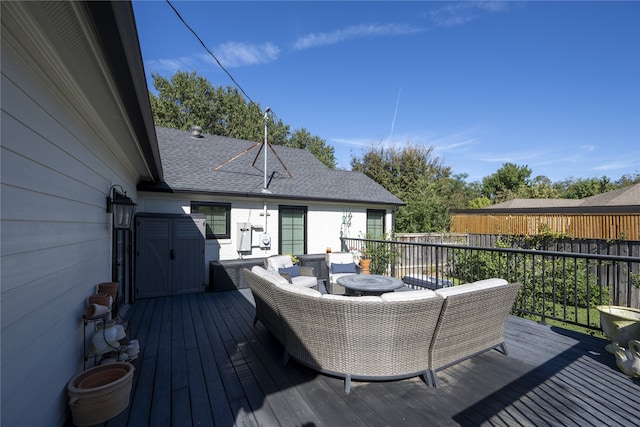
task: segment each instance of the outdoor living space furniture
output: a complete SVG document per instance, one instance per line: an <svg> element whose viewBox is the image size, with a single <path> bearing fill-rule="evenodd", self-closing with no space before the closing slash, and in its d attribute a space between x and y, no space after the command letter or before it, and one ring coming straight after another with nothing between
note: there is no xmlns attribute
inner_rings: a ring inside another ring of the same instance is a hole
<svg viewBox="0 0 640 427"><path fill-rule="evenodd" d="M319 372L344 378L346 394L350 392L351 380L386 380L423 376L427 385L438 386L436 371L486 350L499 346L505 351L503 335L504 324L514 302L520 285L497 280L492 283L461 285L459 292L440 295L432 290L420 290L386 293L379 296L367 296L355 297L320 293L316 290L294 286L260 267L244 271L255 301L256 309L254 324L259 320L285 348L284 362L291 358Z"/></svg>
<svg viewBox="0 0 640 427"><path fill-rule="evenodd" d="M517 282L510 284L505 280L496 278L435 290L436 294L444 298L444 301L429 353L429 369L426 378L428 384L438 387L436 372L476 355L495 348L499 348L507 356L507 349L504 340L504 326L518 295L521 284Z"/></svg>
<svg viewBox="0 0 640 427"><path fill-rule="evenodd" d="M318 283L317 277L315 275L313 267L309 267L294 265L290 255L275 255L265 259L265 268L270 271L275 271L287 280L288 282L297 286L310 287L316 287Z"/></svg>
<svg viewBox="0 0 640 427"><path fill-rule="evenodd" d="M404 286L402 280L393 277L381 275L352 274L350 275L343 275L337 278L337 283L346 289L345 295L353 296L372 295L381 295L387 292L391 292Z"/></svg>
<svg viewBox="0 0 640 427"><path fill-rule="evenodd" d="M353 254L349 252L330 252L325 255L325 259L328 273L327 288L327 293L333 293L344 294L344 289L342 286L337 284L337 279L346 275L357 274L361 274L361 268L358 262L354 258Z"/></svg>

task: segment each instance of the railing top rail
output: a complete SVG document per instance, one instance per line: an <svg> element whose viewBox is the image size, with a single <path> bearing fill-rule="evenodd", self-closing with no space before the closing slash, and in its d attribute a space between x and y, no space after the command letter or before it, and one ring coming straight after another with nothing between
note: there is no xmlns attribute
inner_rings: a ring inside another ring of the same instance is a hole
<svg viewBox="0 0 640 427"><path fill-rule="evenodd" d="M615 255L587 254L582 253L527 249L501 248L450 244L423 242L408 242L391 240L368 239L343 237L342 240L352 242L370 242L384 244L394 244L408 246L424 246L457 249L464 247L465 249L509 253L526 254L548 256L589 259L607 261L630 262L640 262L640 257Z"/></svg>

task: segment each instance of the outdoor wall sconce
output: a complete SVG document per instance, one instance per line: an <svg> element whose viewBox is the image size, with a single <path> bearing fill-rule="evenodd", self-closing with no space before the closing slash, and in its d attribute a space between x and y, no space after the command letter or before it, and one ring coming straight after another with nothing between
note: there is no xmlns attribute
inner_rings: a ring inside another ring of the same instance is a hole
<svg viewBox="0 0 640 427"><path fill-rule="evenodd" d="M116 229L130 229L136 204L130 198L126 196L126 193L120 185L112 185L109 191L110 195L107 198L107 213L113 213L113 227ZM122 192L115 191L117 186Z"/></svg>

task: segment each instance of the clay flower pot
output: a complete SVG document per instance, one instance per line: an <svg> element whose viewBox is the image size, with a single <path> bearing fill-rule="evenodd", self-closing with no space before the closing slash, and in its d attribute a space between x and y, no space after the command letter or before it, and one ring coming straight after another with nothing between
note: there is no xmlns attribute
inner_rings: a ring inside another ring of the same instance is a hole
<svg viewBox="0 0 640 427"><path fill-rule="evenodd" d="M112 302L110 295L106 293L98 293L90 296L88 299L89 304L96 304L108 307L109 309L111 306L111 300Z"/></svg>
<svg viewBox="0 0 640 427"><path fill-rule="evenodd" d="M364 259L364 258L360 260L360 265L362 268L362 274L370 274L370 269L371 259Z"/></svg>
<svg viewBox="0 0 640 427"><path fill-rule="evenodd" d="M77 426L89 426L102 423L114 417L126 409L129 401L134 371L134 366L125 362L118 362L105 365L100 365L86 370L76 375L69 381L67 389L73 424Z"/></svg>
<svg viewBox="0 0 640 427"><path fill-rule="evenodd" d="M93 304L89 304L89 305L86 310L85 315L87 319L95 319L101 317L109 313L108 307L104 306L105 305Z"/></svg>
<svg viewBox="0 0 640 427"><path fill-rule="evenodd" d="M113 302L117 301L118 286L118 282L103 282L105 283L100 283L98 286L98 293L106 293L111 296Z"/></svg>

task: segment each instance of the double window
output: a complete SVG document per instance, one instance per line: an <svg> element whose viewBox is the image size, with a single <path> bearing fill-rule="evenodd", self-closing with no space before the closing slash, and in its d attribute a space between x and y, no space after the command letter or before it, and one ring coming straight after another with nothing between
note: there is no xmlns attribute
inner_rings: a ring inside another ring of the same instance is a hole
<svg viewBox="0 0 640 427"><path fill-rule="evenodd" d="M206 239L229 239L231 235L230 232L230 222L231 204L224 203L191 202L191 213L205 214L206 220Z"/></svg>

